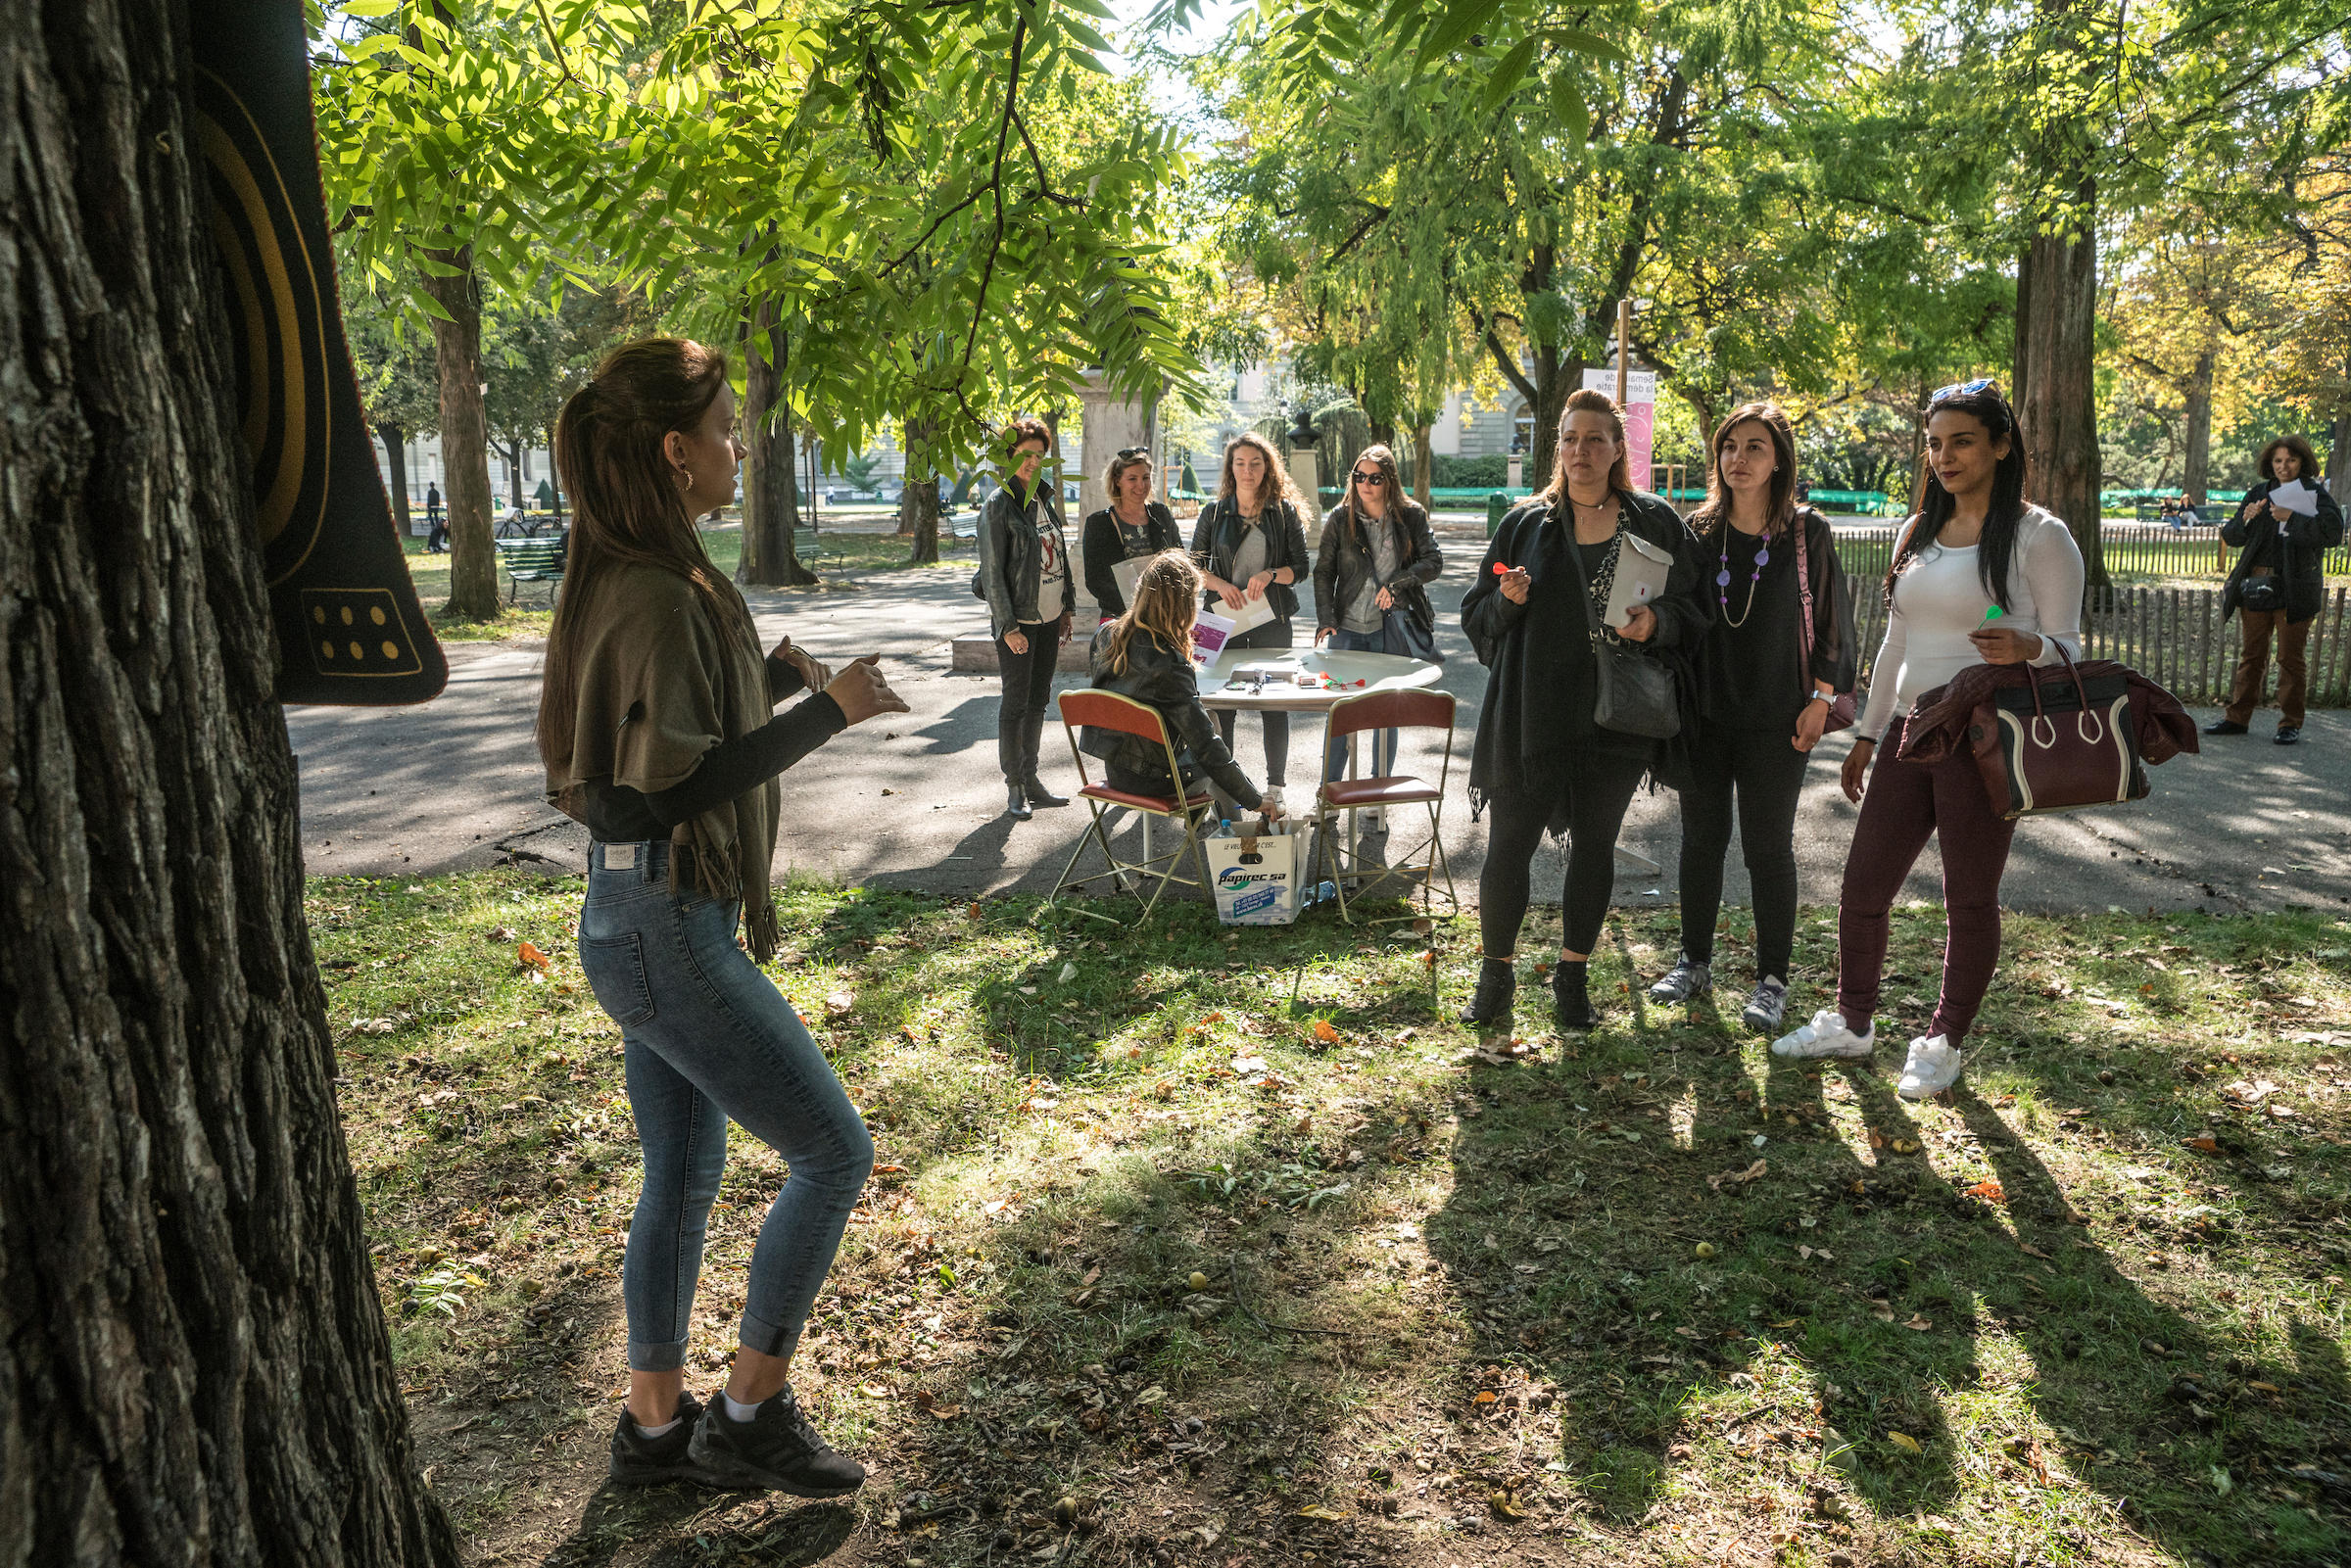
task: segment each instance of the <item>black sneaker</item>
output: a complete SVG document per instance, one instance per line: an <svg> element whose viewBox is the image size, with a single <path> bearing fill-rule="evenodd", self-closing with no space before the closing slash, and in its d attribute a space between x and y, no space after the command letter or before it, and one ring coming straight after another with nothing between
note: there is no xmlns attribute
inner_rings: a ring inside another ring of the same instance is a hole
<svg viewBox="0 0 2351 1568"><path fill-rule="evenodd" d="M1649 988L1649 997L1654 1002L1666 1005L1680 1004L1711 991L1712 983L1709 962L1695 960L1683 951L1672 970Z"/></svg>
<svg viewBox="0 0 2351 1568"><path fill-rule="evenodd" d="M1588 971L1571 971L1568 965L1562 963L1555 966L1551 975L1559 1025L1565 1030L1586 1031L1600 1027L1605 1021L1588 997Z"/></svg>
<svg viewBox="0 0 2351 1568"><path fill-rule="evenodd" d="M706 1485L729 1490L768 1489L810 1499L837 1497L857 1491L866 1477L864 1467L833 1450L807 1420L788 1388L758 1405L751 1420L739 1423L728 1415L723 1400L715 1400L694 1431L690 1452Z"/></svg>
<svg viewBox="0 0 2351 1568"><path fill-rule="evenodd" d="M1488 960L1483 961L1472 999L1459 1017L1462 1022L1477 1026L1509 1021L1518 980L1511 960Z"/></svg>
<svg viewBox="0 0 2351 1568"><path fill-rule="evenodd" d="M1775 976L1765 976L1758 981L1742 1011L1742 1022L1748 1028L1765 1032L1776 1030L1783 1021L1788 992L1786 982Z"/></svg>
<svg viewBox="0 0 2351 1568"><path fill-rule="evenodd" d="M657 1437L648 1437L624 1406L610 1445L610 1479L615 1485L636 1487L684 1482L701 1483L704 1478L690 1456L690 1449L704 1408L691 1392L681 1392L674 1425Z"/></svg>
<svg viewBox="0 0 2351 1568"><path fill-rule="evenodd" d="M2301 729L2297 726L2280 726L2275 735L2275 743L2280 745L2290 745L2298 742L2301 736Z"/></svg>
<svg viewBox="0 0 2351 1568"><path fill-rule="evenodd" d="M2222 718L2204 726L2201 733L2211 736L2235 736L2248 734L2248 725Z"/></svg>

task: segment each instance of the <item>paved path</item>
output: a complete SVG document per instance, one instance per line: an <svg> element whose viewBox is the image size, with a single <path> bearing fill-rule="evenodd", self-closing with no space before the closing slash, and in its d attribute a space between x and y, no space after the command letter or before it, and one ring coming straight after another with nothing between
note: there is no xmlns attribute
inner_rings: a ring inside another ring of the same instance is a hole
<svg viewBox="0 0 2351 1568"><path fill-rule="evenodd" d="M1004 817L994 750L995 678L949 673L949 639L981 623L964 563L927 571L865 573L839 587L750 594L763 634L789 633L831 662L876 650L914 712L849 731L788 774L779 870L795 867L853 883L971 893L1046 888L1077 836L1083 807L1042 812L1024 825ZM2134 806L2023 823L2003 892L2008 905L2028 910L2258 909L2351 905L2351 714L2320 712L2296 749L2270 744L2274 714L2261 714L2255 732L2155 770L2155 796ZM288 723L301 763L305 855L312 873L424 874L517 859L566 873L584 865L585 832L544 804L531 731L539 692L539 644L450 644L451 686L435 703L408 709L293 708ZM1847 742L1833 736L1812 768L1797 830L1804 898L1833 903L1855 813L1833 783ZM1435 588L1449 689L1459 695L1464 747L1485 683L1455 616L1483 529L1443 529L1452 567ZM1666 867L1663 876L1620 876L1617 898L1627 906L1672 902L1679 832L1673 794L1637 797L1622 842ZM1464 757L1457 758L1445 833L1464 897L1473 896L1487 832L1467 812ZM1319 725L1294 720L1291 798L1307 799ZM1057 725L1047 726L1046 777L1066 785L1074 774ZM1557 901L1561 861L1549 847L1537 856L1537 896ZM1244 717L1239 732L1242 764L1263 779L1256 722ZM1933 899L1939 866L1930 848L1907 891ZM1735 848L1726 897L1744 902L1747 882Z"/></svg>

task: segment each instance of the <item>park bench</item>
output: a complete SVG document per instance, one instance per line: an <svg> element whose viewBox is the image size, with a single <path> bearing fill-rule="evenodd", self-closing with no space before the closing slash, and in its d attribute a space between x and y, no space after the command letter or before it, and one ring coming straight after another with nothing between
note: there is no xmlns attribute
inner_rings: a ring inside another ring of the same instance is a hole
<svg viewBox="0 0 2351 1568"><path fill-rule="evenodd" d="M837 564L845 560L840 552L830 546L817 529L810 528L793 530L793 548L795 557L803 564L815 566L829 559Z"/></svg>
<svg viewBox="0 0 2351 1568"><path fill-rule="evenodd" d="M515 602L521 585L526 582L544 582L550 584L549 602L551 608L564 574L567 550L567 536L543 536L534 538L499 539L494 542L511 582L509 604Z"/></svg>
<svg viewBox="0 0 2351 1568"><path fill-rule="evenodd" d="M982 510L976 506L953 515L950 524L951 536L958 540L977 540Z"/></svg>

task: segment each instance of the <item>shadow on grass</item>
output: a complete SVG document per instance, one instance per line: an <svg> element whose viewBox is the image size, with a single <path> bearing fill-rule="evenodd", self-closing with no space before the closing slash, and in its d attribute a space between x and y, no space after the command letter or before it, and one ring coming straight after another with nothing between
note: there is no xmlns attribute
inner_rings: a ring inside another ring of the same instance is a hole
<svg viewBox="0 0 2351 1568"><path fill-rule="evenodd" d="M631 1555L644 1568L676 1568L711 1561L713 1542L723 1539L725 1560L767 1568L808 1568L839 1551L855 1530L855 1509L833 1502L802 1502L751 1494L709 1493L689 1485L627 1489L606 1483L592 1495L572 1532L543 1558L544 1568L604 1568L631 1547L647 1542L660 1543L649 1555Z"/></svg>

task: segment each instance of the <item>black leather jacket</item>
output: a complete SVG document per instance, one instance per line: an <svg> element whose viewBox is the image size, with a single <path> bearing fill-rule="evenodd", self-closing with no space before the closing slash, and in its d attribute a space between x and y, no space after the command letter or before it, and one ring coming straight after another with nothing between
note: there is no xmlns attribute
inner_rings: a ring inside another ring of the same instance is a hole
<svg viewBox="0 0 2351 1568"><path fill-rule="evenodd" d="M2311 481L2318 492L2316 517L2294 517L2283 542L2266 501L2277 483L2265 480L2248 492L2243 502L2223 521L2220 531L2224 543L2242 551L2224 588L2223 620L2240 606L2245 579L2256 567L2267 567L2283 580L2287 622L2294 625L2318 616L2324 600L2324 557L2327 550L2343 543L2346 519L2324 480ZM2261 501L2250 517L2243 516L2244 504Z"/></svg>
<svg viewBox="0 0 2351 1568"><path fill-rule="evenodd" d="M1126 671L1114 675L1107 666L1113 623L1104 623L1096 632L1090 651L1091 687L1141 700L1158 710L1167 721L1180 767L1196 766L1244 808L1254 809L1261 804L1261 793L1234 760L1211 715L1199 699L1195 669L1189 660L1146 633L1139 633L1129 641ZM1163 748L1140 737L1088 726L1079 743L1085 754L1104 759L1128 777L1141 776L1172 788Z"/></svg>
<svg viewBox="0 0 2351 1568"><path fill-rule="evenodd" d="M1189 550L1204 570L1229 581L1245 526L1234 504L1222 499L1207 504L1197 519ZM1292 569L1294 582L1307 580L1313 569L1297 509L1285 500L1278 504L1278 526L1270 527L1267 570ZM1295 615L1299 599L1294 586L1276 582L1267 587L1267 599L1276 619L1286 622ZM1203 608L1217 611L1223 601L1213 590L1204 595Z"/></svg>
<svg viewBox="0 0 2351 1568"><path fill-rule="evenodd" d="M1106 507L1087 515L1083 523L1082 544L1085 582L1105 619L1123 615L1128 607L1112 569L1117 562L1138 554L1145 556L1185 547L1178 523L1169 509L1159 501L1146 502L1144 524L1139 541L1122 527L1114 508Z"/></svg>
<svg viewBox="0 0 2351 1568"><path fill-rule="evenodd" d="M1393 507L1379 523L1367 519L1367 526L1388 526L1395 536L1400 563L1395 575L1372 586L1390 589L1395 601L1424 630L1434 630L1434 613L1424 587L1440 575L1443 563L1426 512L1410 500ZM1319 630L1336 630L1346 607L1374 569L1374 556L1367 545L1357 541L1344 500L1325 515L1314 576Z"/></svg>
<svg viewBox="0 0 2351 1568"><path fill-rule="evenodd" d="M988 604L992 633L1000 638L1020 625L1038 623L1037 537L1025 505L1016 504L1012 485L999 487L988 499L978 532L979 563L974 588ZM1055 531L1064 535L1060 553L1064 611L1074 608L1075 598L1064 525L1052 482L1040 476L1038 499Z"/></svg>

